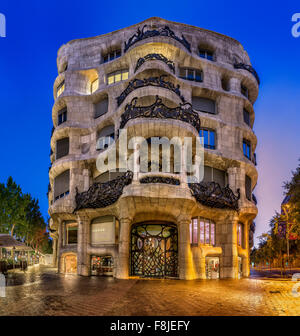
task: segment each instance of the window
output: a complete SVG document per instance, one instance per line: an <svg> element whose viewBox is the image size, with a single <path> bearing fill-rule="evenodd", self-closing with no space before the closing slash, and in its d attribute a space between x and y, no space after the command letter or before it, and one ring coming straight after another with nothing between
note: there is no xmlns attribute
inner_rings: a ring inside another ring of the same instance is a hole
<svg viewBox="0 0 300 336"><path fill-rule="evenodd" d="M238 246L243 247L243 225L242 223L238 223L237 228L237 242Z"/></svg>
<svg viewBox="0 0 300 336"><path fill-rule="evenodd" d="M104 183L115 179L126 174L126 172L122 171L118 170L120 169L117 169L113 170L107 171L99 175L95 178L94 177L94 182L97 183Z"/></svg>
<svg viewBox="0 0 300 336"><path fill-rule="evenodd" d="M69 194L69 186L70 174L70 170L67 170L65 171L56 177L55 176L54 183L54 201L55 201Z"/></svg>
<svg viewBox="0 0 300 336"><path fill-rule="evenodd" d="M252 199L251 195L252 191L252 183L251 179L247 174L245 177L245 191L246 197L250 202Z"/></svg>
<svg viewBox="0 0 300 336"><path fill-rule="evenodd" d="M250 114L245 108L243 111L244 122L249 126L250 126Z"/></svg>
<svg viewBox="0 0 300 336"><path fill-rule="evenodd" d="M215 223L208 219L201 218L197 217L198 218L193 218L190 224L190 243L193 244L197 245L198 244L198 240L199 238L199 243L202 244L215 245ZM199 232L199 237L198 235Z"/></svg>
<svg viewBox="0 0 300 336"><path fill-rule="evenodd" d="M192 220L190 224L190 240L191 244L198 244L198 220L199 219L196 218L192 219Z"/></svg>
<svg viewBox="0 0 300 336"><path fill-rule="evenodd" d="M58 159L65 156L69 154L69 137L57 140L56 145L56 159Z"/></svg>
<svg viewBox="0 0 300 336"><path fill-rule="evenodd" d="M104 55L103 58L103 63L105 63L113 60L121 56L121 50L117 50L113 51L109 53Z"/></svg>
<svg viewBox="0 0 300 336"><path fill-rule="evenodd" d="M124 70L121 70L113 72L107 75L107 84L110 85L114 83L116 83L120 81L127 80L129 74L128 69Z"/></svg>
<svg viewBox="0 0 300 336"><path fill-rule="evenodd" d="M97 118L107 113L108 109L108 98L104 98L104 99L95 104L95 113L94 118Z"/></svg>
<svg viewBox="0 0 300 336"><path fill-rule="evenodd" d="M57 90L57 97L58 97L64 92L65 88L65 81L63 81L58 85Z"/></svg>
<svg viewBox="0 0 300 336"><path fill-rule="evenodd" d="M63 122L67 121L67 108L65 108L61 110L58 113L58 125L62 124Z"/></svg>
<svg viewBox="0 0 300 336"><path fill-rule="evenodd" d="M230 91L230 87L229 80L228 78L222 78L221 81L221 85L223 90L226 91Z"/></svg>
<svg viewBox="0 0 300 336"><path fill-rule="evenodd" d="M199 82L202 82L203 80L203 78L202 71L200 70L188 68L180 68L179 71L179 77L183 79Z"/></svg>
<svg viewBox="0 0 300 336"><path fill-rule="evenodd" d="M216 148L215 143L215 131L207 129L202 128L201 130L200 128L199 136L204 138L204 143L203 141L204 148L209 149L214 149Z"/></svg>
<svg viewBox="0 0 300 336"><path fill-rule="evenodd" d="M195 110L206 113L216 114L216 106L215 101L210 99L195 96L193 97L192 98L192 105Z"/></svg>
<svg viewBox="0 0 300 336"><path fill-rule="evenodd" d="M227 184L227 179L228 181L227 175L225 171L221 170L208 166L204 166L204 176L203 181L206 182L211 182L213 181L217 183L222 187L225 187Z"/></svg>
<svg viewBox="0 0 300 336"><path fill-rule="evenodd" d="M243 150L244 156L248 158L249 159L251 159L251 144L248 140L244 139L243 142Z"/></svg>
<svg viewBox="0 0 300 336"><path fill-rule="evenodd" d="M67 223L66 226L66 244L77 244L77 239L78 227L77 223Z"/></svg>
<svg viewBox="0 0 300 336"><path fill-rule="evenodd" d="M116 242L115 229L115 217L111 216L102 216L104 217L99 217L94 219L91 224L91 244L113 244Z"/></svg>
<svg viewBox="0 0 300 336"><path fill-rule="evenodd" d="M199 48L199 56L202 58L209 59L207 60L213 61L213 52L210 51L205 49Z"/></svg>
<svg viewBox="0 0 300 336"><path fill-rule="evenodd" d="M243 85L241 85L241 91L242 95L243 95L248 98L248 88Z"/></svg>
<svg viewBox="0 0 300 336"><path fill-rule="evenodd" d="M97 92L97 90L99 86L99 78L97 78L91 82L91 93L94 93L96 90Z"/></svg>
<svg viewBox="0 0 300 336"><path fill-rule="evenodd" d="M114 125L110 125L105 127L98 132L96 148L98 150L103 150L107 148L112 144L114 143Z"/></svg>

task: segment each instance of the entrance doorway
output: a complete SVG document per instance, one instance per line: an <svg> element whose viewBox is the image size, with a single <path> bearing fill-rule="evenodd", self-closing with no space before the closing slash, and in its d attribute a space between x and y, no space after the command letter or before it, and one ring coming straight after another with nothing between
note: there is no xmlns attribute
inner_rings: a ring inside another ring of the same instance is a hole
<svg viewBox="0 0 300 336"><path fill-rule="evenodd" d="M178 236L176 224L166 223L142 223L140 224L133 225L131 232L131 275L135 276L150 277L178 277Z"/></svg>
<svg viewBox="0 0 300 336"><path fill-rule="evenodd" d="M77 259L76 255L69 255L65 256L65 273L70 274L76 274L77 272Z"/></svg>
<svg viewBox="0 0 300 336"><path fill-rule="evenodd" d="M238 257L238 277L240 280L243 276L242 267L242 258L240 257Z"/></svg>
<svg viewBox="0 0 300 336"><path fill-rule="evenodd" d="M219 261L219 257L206 257L206 278L209 279L219 279L220 275L219 266L220 265Z"/></svg>

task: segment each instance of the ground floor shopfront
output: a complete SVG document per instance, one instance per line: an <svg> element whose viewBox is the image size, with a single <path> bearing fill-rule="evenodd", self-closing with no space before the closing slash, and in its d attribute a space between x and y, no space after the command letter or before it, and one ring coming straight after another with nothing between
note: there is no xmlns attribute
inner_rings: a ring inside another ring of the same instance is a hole
<svg viewBox="0 0 300 336"><path fill-rule="evenodd" d="M249 275L249 246L248 239L249 223L240 219L236 214L228 212L226 216L205 217L197 216L183 217L176 221L157 214L153 220L144 214L135 218L118 218L112 215L95 216L79 215L76 220L61 220L59 224L59 233L54 240L54 250L55 264L61 273L76 274L87 276L111 276L122 279L133 277L158 278L203 279L242 278ZM138 221L142 217L145 221Z"/></svg>

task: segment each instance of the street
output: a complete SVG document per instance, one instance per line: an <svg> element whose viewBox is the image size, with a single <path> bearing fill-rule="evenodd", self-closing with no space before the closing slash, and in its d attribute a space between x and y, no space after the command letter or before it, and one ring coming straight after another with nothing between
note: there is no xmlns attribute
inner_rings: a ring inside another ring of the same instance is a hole
<svg viewBox="0 0 300 336"><path fill-rule="evenodd" d="M25 272L9 273L7 280L6 297L0 299L0 315L42 315L46 316L57 315L63 316L86 315L112 315L116 316L159 315L187 316L192 315L206 316L217 315L235 316L244 315L287 315L300 316L300 298L293 297L291 290L295 283L290 280L267 280L256 278L236 280L196 280L192 281L172 280L148 280L140 279L120 280L107 277L83 277L75 275L65 275L57 274L55 269L42 266L36 266Z"/></svg>

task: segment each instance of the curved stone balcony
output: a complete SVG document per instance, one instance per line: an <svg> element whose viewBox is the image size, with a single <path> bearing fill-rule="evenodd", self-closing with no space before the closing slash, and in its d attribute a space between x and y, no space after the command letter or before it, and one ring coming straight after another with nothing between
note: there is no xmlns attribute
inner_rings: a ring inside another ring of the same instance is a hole
<svg viewBox="0 0 300 336"><path fill-rule="evenodd" d="M75 211L82 209L90 208L93 209L98 208L102 208L110 205L116 202L122 194L123 188L131 183L133 178L133 173L127 170L126 174L115 179L107 182L101 183L94 183L86 192L79 193L76 186L76 197L75 195L76 206Z"/></svg>
<svg viewBox="0 0 300 336"><path fill-rule="evenodd" d="M240 198L240 191L241 190L237 189L237 195L235 195L233 191L227 186L223 188L216 182L202 182L198 183L189 183L189 187L191 191L191 193L199 203L210 207L219 208L227 208L232 209L237 211L239 209L238 202Z"/></svg>

